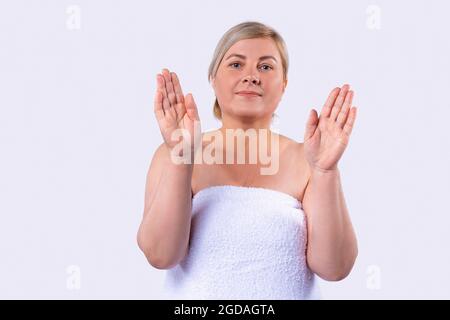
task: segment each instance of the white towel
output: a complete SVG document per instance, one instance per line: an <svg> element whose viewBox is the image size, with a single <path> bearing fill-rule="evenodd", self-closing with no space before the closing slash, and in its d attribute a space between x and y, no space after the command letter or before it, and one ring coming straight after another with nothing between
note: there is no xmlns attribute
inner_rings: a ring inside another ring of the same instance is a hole
<svg viewBox="0 0 450 320"><path fill-rule="evenodd" d="M167 271L164 285L165 299L218 299L222 300L233 299L272 299L276 300L321 299L316 277L307 266L305 253L307 236L306 221L301 203L289 194L267 188L221 185L204 188L193 197L193 203L189 250L187 256L178 264Z"/></svg>

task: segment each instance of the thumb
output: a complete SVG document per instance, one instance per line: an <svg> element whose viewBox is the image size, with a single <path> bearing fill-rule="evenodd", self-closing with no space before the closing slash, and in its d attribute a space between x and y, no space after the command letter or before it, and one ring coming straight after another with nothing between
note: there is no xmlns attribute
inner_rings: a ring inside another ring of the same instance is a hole
<svg viewBox="0 0 450 320"><path fill-rule="evenodd" d="M190 93L186 95L185 103L186 107L186 111L188 115L191 120L195 120L199 121L199 116L197 107L192 94Z"/></svg>
<svg viewBox="0 0 450 320"><path fill-rule="evenodd" d="M306 126L304 137L304 141L305 141L314 135L315 130L317 127L318 121L318 117L317 113L315 109L311 109L309 113L309 116L307 121Z"/></svg>

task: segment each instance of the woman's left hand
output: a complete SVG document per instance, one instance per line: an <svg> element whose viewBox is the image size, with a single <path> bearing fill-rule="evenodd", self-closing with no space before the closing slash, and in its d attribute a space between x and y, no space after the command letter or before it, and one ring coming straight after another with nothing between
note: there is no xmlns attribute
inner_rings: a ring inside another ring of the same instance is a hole
<svg viewBox="0 0 450 320"><path fill-rule="evenodd" d="M348 144L349 140L356 116L356 107L351 107L353 96L353 91L349 90L350 86L347 84L340 88L338 87L332 90L322 110L319 119L316 110L312 109L310 112L306 127L304 138L304 144L305 156L312 170L318 170L323 172L336 170L338 162Z"/></svg>

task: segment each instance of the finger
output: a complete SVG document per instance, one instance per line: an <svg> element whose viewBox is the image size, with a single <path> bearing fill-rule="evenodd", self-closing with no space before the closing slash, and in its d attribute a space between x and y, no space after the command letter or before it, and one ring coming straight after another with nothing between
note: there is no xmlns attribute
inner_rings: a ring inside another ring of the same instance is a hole
<svg viewBox="0 0 450 320"><path fill-rule="evenodd" d="M348 112L352 103L354 93L351 89L347 94L343 105L340 112L339 113L336 122L339 124L340 128L344 128L342 127L344 126L348 116Z"/></svg>
<svg viewBox="0 0 450 320"><path fill-rule="evenodd" d="M175 72L172 72L170 73L173 86L176 97L177 103L184 102L184 96L182 91L180 82Z"/></svg>
<svg viewBox="0 0 450 320"><path fill-rule="evenodd" d="M197 107L193 97L191 93L190 92L187 96L186 94L186 112L187 112L190 119L200 121Z"/></svg>
<svg viewBox="0 0 450 320"><path fill-rule="evenodd" d="M177 117L177 121L180 121L184 116L186 112L185 100L183 96L181 96L178 94L176 94L177 99L176 97L177 102L175 106L176 115ZM179 102L180 101L182 102Z"/></svg>
<svg viewBox="0 0 450 320"><path fill-rule="evenodd" d="M163 119L165 114L164 113L163 106L163 102L162 104L163 98L162 93L158 90L157 90L155 95L154 102L154 112L157 119L158 120L159 120Z"/></svg>
<svg viewBox="0 0 450 320"><path fill-rule="evenodd" d="M357 112L357 108L356 107L352 107L349 113L349 115L343 129L344 133L348 136L350 136L353 128L356 117Z"/></svg>
<svg viewBox="0 0 450 320"><path fill-rule="evenodd" d="M329 117L330 113L331 113L331 109L340 91L340 89L339 87L335 87L330 93L321 111L321 117Z"/></svg>
<svg viewBox="0 0 450 320"><path fill-rule="evenodd" d="M177 120L180 121L184 116L186 112L186 109L184 96L182 91L180 82L176 74L177 73L171 72L170 74L176 99L176 107L175 107L177 114Z"/></svg>
<svg viewBox="0 0 450 320"><path fill-rule="evenodd" d="M304 136L304 140L306 140L313 136L318 124L318 117L317 113L315 109L311 109L306 125L305 133Z"/></svg>
<svg viewBox="0 0 450 320"><path fill-rule="evenodd" d="M333 121L335 121L347 94L349 89L349 85L347 84L345 84L342 88L332 108L330 119Z"/></svg>
<svg viewBox="0 0 450 320"><path fill-rule="evenodd" d="M177 103L173 85L170 73L168 69L164 68L162 72L165 80L165 85L169 102L172 108L173 107L177 104L175 103Z"/></svg>
<svg viewBox="0 0 450 320"><path fill-rule="evenodd" d="M167 96L166 86L165 83L165 79L163 75L158 74L158 80L159 78L161 82L162 80L161 85L160 92L162 93L163 99L163 108L165 113L169 111L171 107Z"/></svg>

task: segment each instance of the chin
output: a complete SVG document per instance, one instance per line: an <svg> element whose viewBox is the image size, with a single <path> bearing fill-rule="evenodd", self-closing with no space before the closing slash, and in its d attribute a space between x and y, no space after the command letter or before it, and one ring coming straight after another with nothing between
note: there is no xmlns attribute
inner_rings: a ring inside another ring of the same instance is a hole
<svg viewBox="0 0 450 320"><path fill-rule="evenodd" d="M254 117L258 117L262 116L262 110L259 110L259 108L253 108L250 106L244 106L246 107L236 108L233 111L233 113L237 116Z"/></svg>

